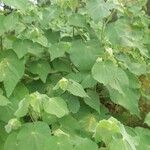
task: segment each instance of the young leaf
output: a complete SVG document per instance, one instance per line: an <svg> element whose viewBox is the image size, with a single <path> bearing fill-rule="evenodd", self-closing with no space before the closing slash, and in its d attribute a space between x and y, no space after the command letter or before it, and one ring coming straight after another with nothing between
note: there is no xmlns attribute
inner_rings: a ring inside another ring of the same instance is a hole
<svg viewBox="0 0 150 150"><path fill-rule="evenodd" d="M13 130L16 130L21 127L21 123L18 119L14 118L10 120L9 121L7 125L5 125L5 129L7 133L9 133Z"/></svg>

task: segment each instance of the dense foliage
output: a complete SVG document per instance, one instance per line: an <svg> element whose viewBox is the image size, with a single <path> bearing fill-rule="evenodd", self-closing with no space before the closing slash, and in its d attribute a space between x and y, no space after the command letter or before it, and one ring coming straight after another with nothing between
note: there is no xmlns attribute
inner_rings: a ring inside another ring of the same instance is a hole
<svg viewBox="0 0 150 150"><path fill-rule="evenodd" d="M28 0L1 0L5 5L4 10L0 10L0 150L146 150L150 149L150 55L150 22L145 0L62 0L40 1L36 4Z"/></svg>

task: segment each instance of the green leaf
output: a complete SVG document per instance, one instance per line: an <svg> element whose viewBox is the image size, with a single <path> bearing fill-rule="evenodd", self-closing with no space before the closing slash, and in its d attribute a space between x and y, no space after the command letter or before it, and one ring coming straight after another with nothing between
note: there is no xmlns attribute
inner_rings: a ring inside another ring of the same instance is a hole
<svg viewBox="0 0 150 150"><path fill-rule="evenodd" d="M110 10L113 8L111 4L110 6L110 3L106 1L106 2L103 0L88 0L87 5L87 7L88 13L93 20L97 22L102 20L104 18L110 15Z"/></svg>
<svg viewBox="0 0 150 150"><path fill-rule="evenodd" d="M45 47L49 46L48 45L48 41L46 37L42 35L40 35L36 38L32 39L33 42L36 42L40 44Z"/></svg>
<svg viewBox="0 0 150 150"><path fill-rule="evenodd" d="M58 30L57 32L50 29L45 31L45 35L48 41L48 43L52 44L57 43L59 42L60 38L60 33Z"/></svg>
<svg viewBox="0 0 150 150"><path fill-rule="evenodd" d="M22 11L26 11L30 6L31 8L31 4L33 4L28 1L30 0L22 0L24 1L20 0L3 0L4 3L9 6L13 7Z"/></svg>
<svg viewBox="0 0 150 150"><path fill-rule="evenodd" d="M97 121L98 116L97 116L93 113L92 115L91 110L88 109L87 113L85 109L84 110L84 105L81 110L80 108L81 113L81 115L79 111L78 117L80 118L79 122L81 129L82 132L85 132L85 134L94 134L95 132L96 127L98 122Z"/></svg>
<svg viewBox="0 0 150 150"><path fill-rule="evenodd" d="M123 125L124 124L122 124L117 120L114 118L112 117L107 120L101 120L98 124L96 128L95 135L94 135L96 139L96 140L100 142L102 140L106 145L111 147L112 148L110 149L115 148L114 142L115 144L117 140L119 142L118 144L123 146L121 147L126 147L127 149L136 150L136 144L132 137L127 133Z"/></svg>
<svg viewBox="0 0 150 150"><path fill-rule="evenodd" d="M1 95L0 96L0 106L7 106L10 102L5 96Z"/></svg>
<svg viewBox="0 0 150 150"><path fill-rule="evenodd" d="M49 99L49 97L48 96L44 94L40 94L39 92L35 92L31 94L30 94L29 98L30 106L31 106L33 111L35 112L37 116L40 115L41 111L42 109L43 111L42 102L43 102Z"/></svg>
<svg viewBox="0 0 150 150"><path fill-rule="evenodd" d="M66 76L67 79L71 79L77 82L80 82L84 89L85 88L90 88L94 87L97 83L96 80L94 80L90 72L78 72L76 73L71 73Z"/></svg>
<svg viewBox="0 0 150 150"><path fill-rule="evenodd" d="M70 112L75 113L77 113L79 111L80 107L80 103L78 99L79 98L74 97L69 99L68 98L67 104L68 102L68 107L70 111Z"/></svg>
<svg viewBox="0 0 150 150"><path fill-rule="evenodd" d="M107 85L109 84L112 88L117 90L121 93L123 93L122 88L122 86L127 85L129 85L129 82L128 77L124 71L120 68L116 66L112 63L107 61L106 62L102 61L103 62L96 62L93 67L92 70L92 74L94 79L101 83L105 84L103 85Z"/></svg>
<svg viewBox="0 0 150 150"><path fill-rule="evenodd" d="M121 21L119 20L116 24L116 22L109 24L108 25L106 29L106 34L112 44L120 45L124 44L123 45L127 44L129 46L133 44L131 43L130 43L128 39L126 41L125 38L126 38L124 34L125 34L123 28L124 30L125 26L123 26ZM120 35L121 32L121 35L124 35L122 36L120 36Z"/></svg>
<svg viewBox="0 0 150 150"><path fill-rule="evenodd" d="M81 41L77 41L73 42L70 52L70 56L71 60L76 67L80 70L91 70L91 69L95 62L98 57L102 55L104 51L101 47L99 43L99 41L97 41L91 40L93 41L89 41L85 43Z"/></svg>
<svg viewBox="0 0 150 150"><path fill-rule="evenodd" d="M75 26L78 27L86 27L86 21L85 16L84 16L80 14L74 13L76 14L72 14L69 18L68 23L69 21L69 25Z"/></svg>
<svg viewBox="0 0 150 150"><path fill-rule="evenodd" d="M59 72L66 72L70 73L72 71L72 67L70 63L70 61L65 58L59 58L54 60L53 60L52 64L53 64L54 69Z"/></svg>
<svg viewBox="0 0 150 150"><path fill-rule="evenodd" d="M150 142L150 130L142 127L136 127L134 131L135 132L137 137L139 137L139 140L137 148L138 150L149 149L150 145L149 140Z"/></svg>
<svg viewBox="0 0 150 150"><path fill-rule="evenodd" d="M15 87L19 81L22 77L23 76L25 67L24 66L23 61L18 59L16 55L10 50L2 52L1 51L0 60L0 70L1 74L0 79L1 83L2 81L4 82L4 86L8 97L9 96L12 94L12 93Z"/></svg>
<svg viewBox="0 0 150 150"><path fill-rule="evenodd" d="M17 132L11 132L13 133L9 134L5 142L4 146L4 150L18 150L17 136L18 135Z"/></svg>
<svg viewBox="0 0 150 150"><path fill-rule="evenodd" d="M12 94L9 98L10 102L11 102L8 106L2 107L1 106L0 113L0 119L6 122L7 122L11 119L14 118L14 114L16 111L18 107L18 103L27 95L28 95L28 91L29 92L25 86L21 83L17 84L17 85Z"/></svg>
<svg viewBox="0 0 150 150"><path fill-rule="evenodd" d="M29 103L29 97L25 97L24 99L19 102L19 104L18 108L15 113L15 116L19 118L24 116L28 113Z"/></svg>
<svg viewBox="0 0 150 150"><path fill-rule="evenodd" d="M148 111L150 94L149 82L150 78L150 51L150 44L149 17L146 11L146 1L144 0L77 0L0 0L0 104L0 150L104 150L149 150L150 146L149 115ZM142 100L142 109L140 98L142 97L147 101L145 108ZM117 119L110 117L112 116L118 117Z"/></svg>
<svg viewBox="0 0 150 150"><path fill-rule="evenodd" d="M71 116L72 115L67 115L69 116L66 116L60 119L59 122L60 124L62 129L65 129L69 130L70 134L72 132L77 133L75 132L80 131L80 126L78 120Z"/></svg>
<svg viewBox="0 0 150 150"><path fill-rule="evenodd" d="M41 11L42 15L42 21L40 23L44 29L49 29L50 23L56 18L58 18L61 12L60 6L59 8L58 5L49 5L51 6L44 8L46 9L41 9L44 11Z"/></svg>
<svg viewBox="0 0 150 150"><path fill-rule="evenodd" d="M146 116L144 123L145 122L149 127L150 125L150 111Z"/></svg>
<svg viewBox="0 0 150 150"><path fill-rule="evenodd" d="M100 101L99 96L96 92L92 91L89 90L87 93L89 96L88 98L84 98L84 102L92 108L95 109L99 114L100 112Z"/></svg>
<svg viewBox="0 0 150 150"><path fill-rule="evenodd" d="M4 15L0 15L0 23L1 21L0 28L0 36L4 34L5 30L4 31L5 26L4 28L4 22L5 16Z"/></svg>
<svg viewBox="0 0 150 150"><path fill-rule="evenodd" d="M133 74L129 72L126 72L128 76L129 82L129 84L130 88L137 89L139 89L141 87L138 77Z"/></svg>
<svg viewBox="0 0 150 150"><path fill-rule="evenodd" d="M84 88L90 88L94 87L97 83L93 78L91 74L84 74L87 76L84 76L84 78L81 83L81 84L83 87Z"/></svg>
<svg viewBox="0 0 150 150"><path fill-rule="evenodd" d="M24 40L16 39L13 43L13 49L19 58L21 58L27 54L28 53L29 53L33 54L37 56L41 53L43 52L43 49L39 44L35 43L31 42L33 41L28 40Z"/></svg>
<svg viewBox="0 0 150 150"><path fill-rule="evenodd" d="M80 139L80 141L77 141L79 142L75 145L74 150L86 150L84 149L89 150L98 150L98 148L97 144L92 141L92 140L86 138L84 139Z"/></svg>
<svg viewBox="0 0 150 150"><path fill-rule="evenodd" d="M107 37L110 41L116 48L116 46L127 47L136 47L136 43L137 43L135 40L135 36L134 36L132 27L130 25L128 20L121 18L123 19L119 19L116 21L107 25L106 30L106 35Z"/></svg>
<svg viewBox="0 0 150 150"><path fill-rule="evenodd" d="M109 84L112 80L113 82L113 77L115 73L116 69L116 66L113 64L109 62L96 62L93 67L92 70L92 72L93 78L99 82L104 84L105 85Z"/></svg>
<svg viewBox="0 0 150 150"><path fill-rule="evenodd" d="M115 90L110 88L108 88L111 100L115 103L120 105L124 107L125 108L130 111L131 114L139 115L139 110L138 105L140 97L140 91L135 89L127 88L129 87L124 87L123 89L123 93L125 94L122 94Z"/></svg>
<svg viewBox="0 0 150 150"><path fill-rule="evenodd" d="M4 122L5 122L5 124L11 119L14 117L14 113L16 108L16 106L13 101L8 105L6 106L0 106L0 120Z"/></svg>
<svg viewBox="0 0 150 150"><path fill-rule="evenodd" d="M123 87L121 86L129 86L129 80L127 75L124 71L123 69L122 71L122 69L118 67L117 69L116 67L116 72L113 73L115 73L113 77L113 81L110 82L112 83L108 84L114 89L118 90L120 92L118 93L123 93L123 88L122 90Z"/></svg>
<svg viewBox="0 0 150 150"><path fill-rule="evenodd" d="M27 87L22 83L21 83L17 84L17 85L14 90L10 98L12 102L13 101L20 102L20 100L21 100L27 95L29 95L29 91Z"/></svg>
<svg viewBox="0 0 150 150"><path fill-rule="evenodd" d="M68 110L66 102L60 97L56 97L52 98L49 98L49 100L44 102L43 106L45 111L50 114L55 115L59 118L60 118L68 114L69 112L69 110Z"/></svg>
<svg viewBox="0 0 150 150"><path fill-rule="evenodd" d="M18 20L19 17L18 14L14 13L12 13L8 15L4 18L3 23L5 33L6 32L7 32L15 30L17 25L18 25L19 21Z"/></svg>
<svg viewBox="0 0 150 150"><path fill-rule="evenodd" d="M142 56L149 58L150 58L150 56L149 49L142 43L138 44L140 43L137 41L138 45L137 43L137 48L138 48ZM139 41L140 41L140 40L139 39ZM144 42L145 42L145 41L144 40Z"/></svg>
<svg viewBox="0 0 150 150"><path fill-rule="evenodd" d="M18 134L17 138L18 142L17 144L18 146L18 150L39 150L43 149L44 145L45 146L47 139L47 138L51 136L51 132L48 125L46 123L42 122L36 122L32 123L28 123L23 126Z"/></svg>
<svg viewBox="0 0 150 150"><path fill-rule="evenodd" d="M118 125L117 126L116 122L110 120L110 119L108 120L101 120L98 124L96 128L95 134L94 136L97 142L98 141L103 141L107 144L109 144L111 141L113 137L115 137L116 134L120 133L120 131Z"/></svg>
<svg viewBox="0 0 150 150"><path fill-rule="evenodd" d="M38 74L41 80L45 83L46 81L46 79L48 75L49 74L51 69L50 65L47 61L43 60L38 60L40 61L32 62L33 63L29 64L29 68L28 68L30 72L34 74Z"/></svg>
<svg viewBox="0 0 150 150"><path fill-rule="evenodd" d="M80 103L79 98L75 96L68 93L64 93L62 96L64 100L65 99L68 106L68 109L71 111L69 112L76 113L79 111L80 107Z"/></svg>
<svg viewBox="0 0 150 150"><path fill-rule="evenodd" d="M52 150L72 150L73 149L73 145L71 140L68 136L61 134L63 135L54 136L49 138L47 143L46 144L45 149L43 150L49 150L50 147Z"/></svg>
<svg viewBox="0 0 150 150"><path fill-rule="evenodd" d="M62 57L63 57L66 51L67 53L69 49L70 48L69 43L65 42L61 42L51 45L49 49L51 60L52 62L55 58Z"/></svg>
<svg viewBox="0 0 150 150"><path fill-rule="evenodd" d="M4 145L7 139L8 135L5 131L4 128L5 123L1 121L0 122L0 134L1 132L0 137L0 149L3 150L4 150Z"/></svg>
<svg viewBox="0 0 150 150"><path fill-rule="evenodd" d="M127 150L132 148L128 145L127 141L126 141L122 139L116 139L112 141L109 146L109 150Z"/></svg>
<svg viewBox="0 0 150 150"><path fill-rule="evenodd" d="M33 92L35 93L31 93L30 95L25 96L25 98L24 98L19 102L19 106L16 112L15 111L15 115L18 117L22 117L25 116L28 112L30 109L30 113L35 113L35 115L31 117L35 117L35 119L39 117L41 114L42 109L43 111L43 104L46 100L47 102L49 98L46 94L41 94L38 92Z"/></svg>
<svg viewBox="0 0 150 150"><path fill-rule="evenodd" d="M72 72L70 73L66 76L67 79L71 79L79 83L80 83L84 80L87 75L87 73L81 72L75 72L77 73Z"/></svg>
<svg viewBox="0 0 150 150"><path fill-rule="evenodd" d="M82 86L82 85L77 82L75 82L75 81L70 79L67 87L67 91L76 96L83 97L88 97L87 93L85 92Z"/></svg>
<svg viewBox="0 0 150 150"><path fill-rule="evenodd" d="M130 71L132 73L139 76L146 73L147 72L147 68L146 64L136 63L128 63L128 68Z"/></svg>
<svg viewBox="0 0 150 150"><path fill-rule="evenodd" d="M56 90L59 88L63 90L63 91L67 91L74 95L75 96L84 97L88 97L87 93L85 92L82 86L82 85L75 81L71 79L67 80L69 79L63 78L60 80L59 81L54 88Z"/></svg>

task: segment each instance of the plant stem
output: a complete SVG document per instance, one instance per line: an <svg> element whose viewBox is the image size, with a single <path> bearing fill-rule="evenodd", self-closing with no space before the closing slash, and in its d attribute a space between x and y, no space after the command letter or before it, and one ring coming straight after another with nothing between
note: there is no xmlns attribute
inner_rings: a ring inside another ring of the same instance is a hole
<svg viewBox="0 0 150 150"><path fill-rule="evenodd" d="M109 16L106 20L107 21L103 21L102 29L101 36L101 40L103 44L104 36L105 29L107 25L112 18L115 12L115 10L114 8Z"/></svg>
<svg viewBox="0 0 150 150"><path fill-rule="evenodd" d="M3 39L1 35L0 38L0 50L3 50Z"/></svg>

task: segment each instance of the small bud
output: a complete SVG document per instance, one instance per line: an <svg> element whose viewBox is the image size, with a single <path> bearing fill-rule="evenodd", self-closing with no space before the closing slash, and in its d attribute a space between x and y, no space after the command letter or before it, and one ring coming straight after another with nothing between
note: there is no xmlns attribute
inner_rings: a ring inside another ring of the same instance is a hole
<svg viewBox="0 0 150 150"><path fill-rule="evenodd" d="M97 62L102 62L103 61L102 57L98 57L96 61Z"/></svg>
<svg viewBox="0 0 150 150"><path fill-rule="evenodd" d="M112 48L109 47L104 49L108 52L108 54L112 56L113 55L113 51Z"/></svg>
<svg viewBox="0 0 150 150"><path fill-rule="evenodd" d="M69 81L67 80L69 79L63 78L58 82L60 88L65 91L67 89Z"/></svg>
<svg viewBox="0 0 150 150"><path fill-rule="evenodd" d="M21 127L21 123L18 119L14 118L10 120L9 121L8 123L5 127L5 129L7 133L9 133L13 130L16 130Z"/></svg>

